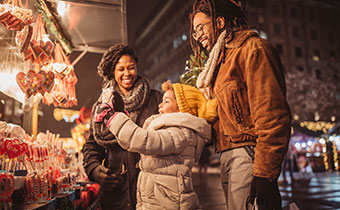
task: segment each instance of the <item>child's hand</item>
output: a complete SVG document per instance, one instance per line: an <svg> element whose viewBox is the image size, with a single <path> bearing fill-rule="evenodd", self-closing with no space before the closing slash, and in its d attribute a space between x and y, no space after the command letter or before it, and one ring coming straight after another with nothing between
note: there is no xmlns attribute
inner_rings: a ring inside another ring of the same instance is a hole
<svg viewBox="0 0 340 210"><path fill-rule="evenodd" d="M99 104L97 109L95 113L94 119L95 123L104 123L106 125L110 118L116 114L117 114L114 110L112 102L108 103L103 103Z"/></svg>

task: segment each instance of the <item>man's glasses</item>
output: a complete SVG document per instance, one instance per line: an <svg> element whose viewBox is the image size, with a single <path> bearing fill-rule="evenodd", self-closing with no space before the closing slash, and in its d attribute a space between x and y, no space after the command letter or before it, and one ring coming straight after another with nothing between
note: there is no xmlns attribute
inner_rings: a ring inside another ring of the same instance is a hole
<svg viewBox="0 0 340 210"><path fill-rule="evenodd" d="M210 23L213 21L209 21L203 24L199 24L196 28L192 34L192 36L196 41L202 36L204 27L205 25Z"/></svg>

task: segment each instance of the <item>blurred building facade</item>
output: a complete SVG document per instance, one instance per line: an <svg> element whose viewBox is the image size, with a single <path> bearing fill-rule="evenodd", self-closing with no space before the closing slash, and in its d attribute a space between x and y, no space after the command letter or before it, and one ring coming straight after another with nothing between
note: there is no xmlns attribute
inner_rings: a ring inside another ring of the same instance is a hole
<svg viewBox="0 0 340 210"><path fill-rule="evenodd" d="M336 25L340 18L340 2L333 0L252 0L247 2L246 12L250 26L259 32L260 36L272 42L277 48L281 55L282 62L287 75L294 75L298 72L302 75L308 75L317 81L328 83L332 83L336 86L335 91L331 89L332 100L338 100L340 103L340 95L338 81L340 78L340 28ZM160 89L160 84L169 78L173 82L178 81L178 76L184 72L186 61L192 53L189 41L191 35L189 34L190 26L190 22L189 15L192 10L193 1L177 1L161 1L142 26L138 31L135 40L132 44L140 57L139 72L146 76L151 82L153 88ZM288 91L288 98L294 100L296 92L289 93L289 87L287 87ZM302 91L312 91L314 95L318 95L317 90L308 89ZM308 109L298 101L297 107L304 109ZM298 112L292 103L293 112ZM289 82L287 82L287 86L294 87ZM310 107L316 109L318 105ZM335 116L338 121L340 116ZM292 79L292 82L299 82Z"/></svg>
<svg viewBox="0 0 340 210"><path fill-rule="evenodd" d="M339 76L335 69L339 70L340 64L340 30L337 23L340 19L340 4L335 1L307 0L286 0L282 1L268 0L253 0L248 2L247 15L250 23L260 34L264 38L270 41L276 45L281 55L281 58L287 72L293 71L307 71L312 74L317 78L322 79L330 78Z"/></svg>
<svg viewBox="0 0 340 210"><path fill-rule="evenodd" d="M169 79L173 82L178 81L178 76L184 72L185 62L192 53L189 41L190 37L189 31L190 27L190 22L189 15L192 10L193 0L188 0L184 1L180 0L170 0L168 1L159 1L155 8L150 14L141 28L137 30L136 38L132 43L139 57L138 69L140 73L148 78L152 87L160 90L161 83Z"/></svg>

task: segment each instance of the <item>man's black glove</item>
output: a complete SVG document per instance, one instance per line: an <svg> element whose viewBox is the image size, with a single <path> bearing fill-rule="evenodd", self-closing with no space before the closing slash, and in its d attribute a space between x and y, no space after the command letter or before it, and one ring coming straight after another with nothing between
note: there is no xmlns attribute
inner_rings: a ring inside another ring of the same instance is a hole
<svg viewBox="0 0 340 210"><path fill-rule="evenodd" d="M257 202L259 210L280 210L282 209L281 204L281 198L278 186L277 181L269 181L268 179L259 177L254 177L254 178L251 184L250 199L250 203L254 204L255 199L255 197Z"/></svg>
<svg viewBox="0 0 340 210"><path fill-rule="evenodd" d="M92 177L100 186L105 188L106 189L111 189L111 190L117 187L119 183L119 179L117 175L113 173L110 173L110 170L102 165L99 165L97 168L96 167L92 173Z"/></svg>

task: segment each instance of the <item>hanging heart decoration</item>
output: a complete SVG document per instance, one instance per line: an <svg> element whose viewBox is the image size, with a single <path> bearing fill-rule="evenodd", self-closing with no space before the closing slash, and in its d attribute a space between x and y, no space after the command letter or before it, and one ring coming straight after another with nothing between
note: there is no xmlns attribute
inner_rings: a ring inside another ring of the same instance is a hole
<svg viewBox="0 0 340 210"><path fill-rule="evenodd" d="M16 81L20 88L25 94L28 99L32 94L33 96L33 93L29 88L28 84L26 80L26 74L24 72L21 72L17 73L16 77Z"/></svg>
<svg viewBox="0 0 340 210"><path fill-rule="evenodd" d="M66 93L57 91L53 91L52 95L54 100L59 104L61 104L67 102L68 98L68 95Z"/></svg>
<svg viewBox="0 0 340 210"><path fill-rule="evenodd" d="M4 146L4 138L1 137L0 140L0 155L2 155L6 153L6 150Z"/></svg>
<svg viewBox="0 0 340 210"><path fill-rule="evenodd" d="M21 30L22 31L17 32L15 40L17 45L19 48L21 53L25 52L27 50L30 43L32 37L33 29L30 25L26 26Z"/></svg>
<svg viewBox="0 0 340 210"><path fill-rule="evenodd" d="M41 88L42 88L44 92L50 92L52 90L54 83L54 73L50 71L48 72L46 72L42 70L37 73L43 75L44 79L45 82L42 84Z"/></svg>
<svg viewBox="0 0 340 210"><path fill-rule="evenodd" d="M42 101L44 103L49 105L52 104L57 107L61 107L66 108L78 105L77 104L77 100L76 95L75 86L78 80L75 74L74 69L68 57L63 50L60 43L56 43L54 51L54 59L52 63L43 68L49 71L53 71L55 74L55 79L53 88L51 92L45 94Z"/></svg>
<svg viewBox="0 0 340 210"><path fill-rule="evenodd" d="M14 178L12 174L5 173L1 173L3 174L0 174L0 190L1 204L3 205L7 205L4 203L8 203L12 202L12 201L11 197L14 190L14 184L15 186L14 179ZM7 209L7 208L6 206L4 209ZM8 209L10 209L12 208L8 208Z"/></svg>
<svg viewBox="0 0 340 210"><path fill-rule="evenodd" d="M62 78L63 78L67 75L72 71L73 71L73 67L72 65L68 65L65 63L58 63L56 62L52 64L52 67L55 72Z"/></svg>
<svg viewBox="0 0 340 210"><path fill-rule="evenodd" d="M45 83L45 79L43 75L38 73L37 75L34 70L29 70L26 75L26 82L28 83L28 87L34 94L38 91L43 94L42 90L39 88Z"/></svg>
<svg viewBox="0 0 340 210"><path fill-rule="evenodd" d="M34 22L34 18L33 15L32 10L23 8L23 6L20 1L16 0L6 0L4 4L0 4L0 23L10 30L20 31L21 30L26 26Z"/></svg>
<svg viewBox="0 0 340 210"><path fill-rule="evenodd" d="M20 48L20 52L24 55L24 59L32 62L30 63L36 63L41 65L45 65L52 60L52 54L54 50L54 43L50 40L48 35L45 30L44 25L41 14L39 14L35 23L31 31L29 27L24 29L18 33L16 37L17 44Z"/></svg>
<svg viewBox="0 0 340 210"><path fill-rule="evenodd" d="M38 93L42 94L43 95L47 92L51 92L52 88L54 87L55 77L53 72L46 72L42 70L37 73L36 74L34 70L29 70L26 75L23 71L16 74L16 81L22 91L26 94L27 98Z"/></svg>

